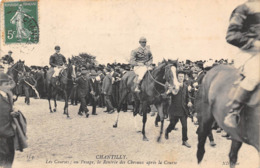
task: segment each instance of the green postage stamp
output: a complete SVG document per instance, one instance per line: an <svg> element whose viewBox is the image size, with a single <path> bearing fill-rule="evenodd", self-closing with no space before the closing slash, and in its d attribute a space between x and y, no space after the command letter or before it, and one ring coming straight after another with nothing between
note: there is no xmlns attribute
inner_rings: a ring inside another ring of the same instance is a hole
<svg viewBox="0 0 260 168"><path fill-rule="evenodd" d="M39 42L39 36L38 15L38 0L18 1L9 1L7 0L2 2L3 7L4 11L4 38L5 44L22 43L28 43L30 44Z"/></svg>

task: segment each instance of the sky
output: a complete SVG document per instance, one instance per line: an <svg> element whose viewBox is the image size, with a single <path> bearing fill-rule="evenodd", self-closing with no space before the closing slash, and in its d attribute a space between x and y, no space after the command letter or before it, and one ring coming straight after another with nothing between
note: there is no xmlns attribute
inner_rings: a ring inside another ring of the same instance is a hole
<svg viewBox="0 0 260 168"><path fill-rule="evenodd" d="M115 62L126 63L129 61L131 51L139 46L138 39L142 36L147 37L147 45L149 45L154 58L155 63L164 59L176 59L183 60L187 59L194 60L200 60L229 58L238 52L237 48L226 43L225 38L229 20L231 13L236 6L245 2L241 0L73 0L54 0L50 1L46 0L40 0L38 10L39 20L40 38L38 44L5 44L3 40L4 30L3 17L3 10L1 5L1 36L0 55L4 56L9 50L13 50L13 58L17 61L18 59L25 60L26 65L48 65L50 56L55 52L53 47L60 45L62 54L67 58L85 52L94 55L99 63L103 64Z"/></svg>

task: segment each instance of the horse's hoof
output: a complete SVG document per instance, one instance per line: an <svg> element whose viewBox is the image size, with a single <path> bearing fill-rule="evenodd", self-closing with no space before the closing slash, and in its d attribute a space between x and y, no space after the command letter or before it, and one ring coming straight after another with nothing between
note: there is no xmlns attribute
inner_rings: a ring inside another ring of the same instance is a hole
<svg viewBox="0 0 260 168"><path fill-rule="evenodd" d="M169 136L167 132L165 132L165 139L168 140L169 138Z"/></svg>
<svg viewBox="0 0 260 168"><path fill-rule="evenodd" d="M157 122L156 124L155 122L155 127L159 127Z"/></svg>
<svg viewBox="0 0 260 168"><path fill-rule="evenodd" d="M161 140L161 136L160 135L157 139L158 144Z"/></svg>
<svg viewBox="0 0 260 168"><path fill-rule="evenodd" d="M56 112L56 109L53 109L54 112Z"/></svg>
<svg viewBox="0 0 260 168"><path fill-rule="evenodd" d="M143 137L143 141L149 141L147 137Z"/></svg>
<svg viewBox="0 0 260 168"><path fill-rule="evenodd" d="M115 124L114 123L113 128L117 128L117 124Z"/></svg>
<svg viewBox="0 0 260 168"><path fill-rule="evenodd" d="M89 116L89 114L86 114L86 118L90 117Z"/></svg>
<svg viewBox="0 0 260 168"><path fill-rule="evenodd" d="M69 116L67 116L67 119L73 119Z"/></svg>

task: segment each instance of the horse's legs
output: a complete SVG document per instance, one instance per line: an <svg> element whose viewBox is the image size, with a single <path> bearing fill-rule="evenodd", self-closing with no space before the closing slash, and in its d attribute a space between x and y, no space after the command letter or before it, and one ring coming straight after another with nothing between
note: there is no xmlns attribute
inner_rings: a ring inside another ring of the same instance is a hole
<svg viewBox="0 0 260 168"><path fill-rule="evenodd" d="M56 112L57 110L57 102L56 104L57 96L58 96L57 91L54 91L54 96L53 94L54 102L54 107L53 111Z"/></svg>
<svg viewBox="0 0 260 168"><path fill-rule="evenodd" d="M29 88L25 86L24 85L25 98L27 105L31 104L30 103L29 94Z"/></svg>
<svg viewBox="0 0 260 168"><path fill-rule="evenodd" d="M155 105L158 111L158 114L160 118L161 123L160 134L158 138L157 137L157 142L160 142L162 134L163 134L164 120L164 118L163 105L164 104L160 103Z"/></svg>
<svg viewBox="0 0 260 168"><path fill-rule="evenodd" d="M205 152L205 145L206 139L212 128L211 127L214 120L212 113L209 111L209 107L205 107L207 111L203 113L204 112L199 112L202 114L199 114L204 116L199 116L199 126L197 130L198 137L198 141L197 156L198 162L199 164L202 160Z"/></svg>
<svg viewBox="0 0 260 168"><path fill-rule="evenodd" d="M237 158L238 152L242 145L242 142L236 141L237 140L232 140L231 148L230 151L229 155L230 165L231 168L235 168L235 166L237 162Z"/></svg>
<svg viewBox="0 0 260 168"><path fill-rule="evenodd" d="M138 114L140 107L140 102L141 101L137 100L135 102L134 100L133 109L133 116L136 116Z"/></svg>
<svg viewBox="0 0 260 168"><path fill-rule="evenodd" d="M64 113L62 114L67 114L67 118L70 118L68 110L68 96L65 88L63 91L63 92L65 103L64 109Z"/></svg>
<svg viewBox="0 0 260 168"><path fill-rule="evenodd" d="M143 137L143 141L148 141L148 139L145 134L145 126L147 119L147 102L145 101L140 104L142 105L141 108L143 116L143 126L142 131Z"/></svg>
<svg viewBox="0 0 260 168"><path fill-rule="evenodd" d="M119 119L119 114L121 109L122 103L123 101L124 103L124 99L125 100L127 96L127 92L125 91L124 90L121 94L118 105L117 110L117 115L115 123L113 126L113 128L117 128L117 126Z"/></svg>
<svg viewBox="0 0 260 168"><path fill-rule="evenodd" d="M49 107L50 113L53 113L51 105L51 99L52 95L51 88L52 87L48 86L48 97Z"/></svg>
<svg viewBox="0 0 260 168"><path fill-rule="evenodd" d="M155 119L155 126L158 127L158 122L160 121L160 117L158 112Z"/></svg>

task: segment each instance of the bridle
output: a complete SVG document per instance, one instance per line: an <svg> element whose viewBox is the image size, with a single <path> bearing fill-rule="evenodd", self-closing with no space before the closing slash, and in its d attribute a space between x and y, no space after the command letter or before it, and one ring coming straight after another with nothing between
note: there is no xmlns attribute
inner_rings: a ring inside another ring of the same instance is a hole
<svg viewBox="0 0 260 168"><path fill-rule="evenodd" d="M175 87L175 85L171 86L170 82L166 80L170 77L166 77L166 74L170 74L167 72L170 71L170 70L173 65L174 64L169 64L165 66L165 68L164 77L163 77L166 81L166 83L165 84L161 82L160 82L154 78L150 71L148 69L148 73L152 80L156 83L164 87L165 88L165 92L163 93L166 93L170 87L174 89ZM162 95L161 94L155 87L155 86L153 87L155 91L156 91L158 95Z"/></svg>
<svg viewBox="0 0 260 168"><path fill-rule="evenodd" d="M14 64L13 66L9 68L9 70L13 70L19 73L21 72L25 72L25 70L26 72L24 63L22 63L22 64L23 68L22 66L22 71L17 70L15 67L16 65L19 66L18 64L20 64L22 62L17 62L15 66Z"/></svg>

